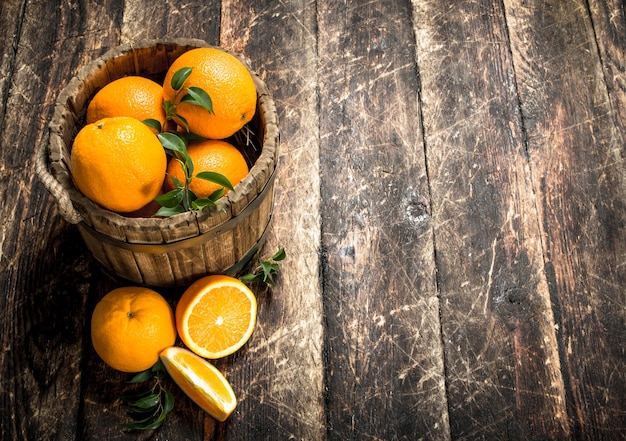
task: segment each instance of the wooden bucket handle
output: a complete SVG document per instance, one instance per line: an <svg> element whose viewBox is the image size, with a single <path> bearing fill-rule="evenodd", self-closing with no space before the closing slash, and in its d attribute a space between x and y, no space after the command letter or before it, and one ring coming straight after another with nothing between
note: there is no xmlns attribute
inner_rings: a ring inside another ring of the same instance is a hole
<svg viewBox="0 0 626 441"><path fill-rule="evenodd" d="M77 224L83 221L83 217L74 207L69 194L48 170L48 142L49 134L46 135L37 152L36 163L36 173L46 188L57 200L60 212L65 220L72 224Z"/></svg>

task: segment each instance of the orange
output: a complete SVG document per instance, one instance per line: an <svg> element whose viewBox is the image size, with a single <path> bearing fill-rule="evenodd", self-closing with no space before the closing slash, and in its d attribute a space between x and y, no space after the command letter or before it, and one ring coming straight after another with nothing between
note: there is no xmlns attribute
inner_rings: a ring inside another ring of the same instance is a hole
<svg viewBox="0 0 626 441"><path fill-rule="evenodd" d="M98 91L88 106L86 120L87 125L103 118L122 116L134 117L139 120L154 119L160 122L161 126L165 125L166 115L163 106L163 89L161 85L147 78L138 76L128 76L113 81Z"/></svg>
<svg viewBox="0 0 626 441"><path fill-rule="evenodd" d="M190 144L187 149L189 155L194 166L194 175L200 172L206 171L217 172L227 177L233 186L237 185L249 172L247 164L243 156L236 147L222 140L208 140ZM214 192L222 187L218 184L199 178L193 178L189 187L192 192L200 198L206 198ZM167 174L176 178L181 182L185 181L184 173L180 162L173 157L168 163ZM168 190L174 189L174 184L172 179L168 177L165 183Z"/></svg>
<svg viewBox="0 0 626 441"><path fill-rule="evenodd" d="M111 291L100 300L94 310L91 323L91 335L94 349L103 361L112 368L125 372L139 372L150 368L158 361L160 352L174 344L176 337L176 331L173 311L165 299L157 292L147 288L139 287L121 287Z"/></svg>
<svg viewBox="0 0 626 441"><path fill-rule="evenodd" d="M188 287L180 299L175 312L177 329L180 337L187 347L197 354L205 358L216 359L232 354L244 345L252 335L256 322L257 303L254 295L247 286L237 279L229 276L221 275L212 275L201 278Z"/></svg>
<svg viewBox="0 0 626 441"><path fill-rule="evenodd" d="M70 168L75 184L85 196L109 210L120 212L130 212L142 208L158 195L161 190L167 165L166 153L159 140L150 128L135 118L127 117L106 118L85 126L80 130L73 143L70 160Z"/></svg>
<svg viewBox="0 0 626 441"><path fill-rule="evenodd" d="M228 381L217 368L204 359L186 349L178 347L169 347L160 353L160 358L167 371L178 386L197 404L204 410L219 421L225 421L235 408L237 401L233 391Z"/></svg>
<svg viewBox="0 0 626 441"><path fill-rule="evenodd" d="M164 100L172 102L176 105L176 112L187 120L190 132L210 139L223 139L232 135L243 127L255 114L257 97L255 84L250 73L245 66L239 59L225 51L217 48L197 48L184 53L175 60L168 70L163 85L163 92ZM202 89L211 97L213 113L195 104L180 101L188 87L197 87ZM178 70L186 67L192 68L192 72L183 85L181 92L176 97L176 92L171 85L171 79Z"/></svg>

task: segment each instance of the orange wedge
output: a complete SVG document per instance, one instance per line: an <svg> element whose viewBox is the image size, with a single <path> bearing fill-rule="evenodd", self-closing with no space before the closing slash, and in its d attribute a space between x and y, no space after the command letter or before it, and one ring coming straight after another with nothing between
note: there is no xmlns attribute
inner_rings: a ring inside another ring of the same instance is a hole
<svg viewBox="0 0 626 441"><path fill-rule="evenodd" d="M198 355L211 359L216 359L232 354L243 346L251 336L256 323L257 304L255 296L247 286L236 278L222 275L214 275L204 277L196 281L186 290L177 304L176 313L176 323L180 338L186 346Z"/></svg>
<svg viewBox="0 0 626 441"><path fill-rule="evenodd" d="M234 410L237 403L234 393L229 383L219 370L206 360L186 349L179 347L170 347L160 352L160 358L167 371L178 386L198 405L217 420L224 422Z"/></svg>

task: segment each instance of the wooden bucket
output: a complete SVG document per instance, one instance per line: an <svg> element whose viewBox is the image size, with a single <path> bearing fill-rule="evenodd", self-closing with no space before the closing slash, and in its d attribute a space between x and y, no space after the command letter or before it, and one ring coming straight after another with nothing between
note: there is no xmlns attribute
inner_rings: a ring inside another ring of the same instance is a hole
<svg viewBox="0 0 626 441"><path fill-rule="evenodd" d="M187 285L200 277L210 274L237 274L261 248L270 224L274 201L274 178L278 160L279 140L278 118L273 101L263 81L250 69L248 60L234 53L249 68L255 83L258 97L255 117L248 125L254 135L241 145L234 139L229 140L241 150L250 168L249 174L231 191L217 202L222 209L206 208L200 212L189 212L166 218L129 218L102 208L89 200L75 188L69 169L69 161L72 141L84 123L88 103L97 91L113 80L128 75L142 75L161 82L169 66L181 54L193 48L211 46L202 40L180 39L144 41L122 45L109 51L100 58L83 67L60 94L57 100L47 139L39 150L37 161L38 176L57 200L60 212L69 223L76 224L87 247L107 272L128 283L150 286L170 287Z"/></svg>

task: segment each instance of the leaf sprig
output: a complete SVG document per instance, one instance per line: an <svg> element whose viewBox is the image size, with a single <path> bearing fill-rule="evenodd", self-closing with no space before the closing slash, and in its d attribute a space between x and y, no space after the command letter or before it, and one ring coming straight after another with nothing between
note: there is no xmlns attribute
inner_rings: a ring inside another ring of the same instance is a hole
<svg viewBox="0 0 626 441"><path fill-rule="evenodd" d="M247 284L258 283L264 283L270 286L274 286L275 284L274 277L279 273L279 265L278 263L286 258L286 251L281 247L278 251L267 260L259 261L258 264L251 273L238 277L242 282Z"/></svg>
<svg viewBox="0 0 626 441"><path fill-rule="evenodd" d="M154 199L162 206L153 216L158 217L166 217L185 212L201 210L208 206L217 206L216 201L224 195L226 189L235 190L227 177L219 173L208 171L204 171L194 174L194 168L193 163L187 151L188 142L201 141L206 139L190 132L187 120L181 115L177 113L176 108L179 103L187 102L201 107L214 114L212 101L208 93L201 88L193 86L185 87L185 83L191 74L193 67L183 67L175 72L171 80L171 86L175 93L172 101L164 101L163 106L166 113L166 127L169 121L173 121L185 129L186 133L182 134L174 131L164 131L159 121L153 119L143 120L145 124L159 132L157 136L168 154L178 160L183 170L185 178L184 183L170 175L175 185L174 189ZM198 198L189 188L193 178L203 179L218 184L221 188L205 198Z"/></svg>
<svg viewBox="0 0 626 441"><path fill-rule="evenodd" d="M222 174L209 171L195 173L193 163L187 151L187 146L190 138L175 132L165 132L157 135L166 151L180 163L185 177L184 183L173 176L169 176L175 184L175 189L154 198L162 207L153 215L166 217L185 212L201 210L205 207L217 205L216 201L224 195L226 188L234 192L234 187L228 178ZM198 198L190 189L191 180L195 178L206 180L222 186L206 198Z"/></svg>
<svg viewBox="0 0 626 441"><path fill-rule="evenodd" d="M163 423L168 413L174 408L174 398L173 394L164 388L162 382L166 375L166 370L159 360L153 367L137 374L127 383L132 384L136 384L143 383L149 380L154 380L154 384L148 389L132 395L121 396L121 399L129 404L131 417L133 418L133 422L125 423L124 427L133 430L148 430L157 428Z"/></svg>
<svg viewBox="0 0 626 441"><path fill-rule="evenodd" d="M188 123L186 119L176 111L177 105L183 102L191 103L206 109L209 113L214 114L213 106L211 97L204 89L194 86L184 87L185 83L191 74L193 69L192 67L183 67L175 72L171 79L170 84L175 93L172 101L167 100L162 103L166 114L166 122L173 121L182 127L188 132L190 132ZM164 130L159 121L155 119L145 119L144 123L158 132L163 132Z"/></svg>

